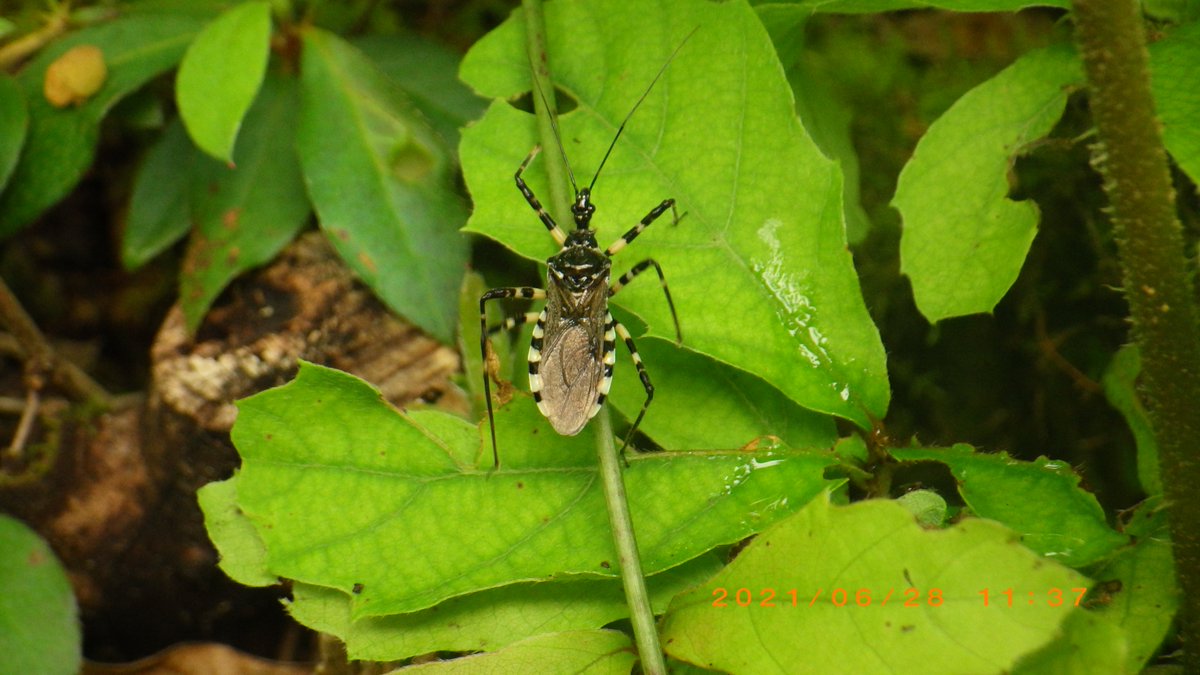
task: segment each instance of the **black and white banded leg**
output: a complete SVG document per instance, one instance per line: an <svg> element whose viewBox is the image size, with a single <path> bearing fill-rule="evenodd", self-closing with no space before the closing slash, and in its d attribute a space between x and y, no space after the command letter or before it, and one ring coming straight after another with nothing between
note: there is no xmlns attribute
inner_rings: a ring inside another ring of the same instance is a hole
<svg viewBox="0 0 1200 675"><path fill-rule="evenodd" d="M668 209L672 211L674 222L678 222L680 218L675 206L675 200L668 198L649 212L638 224L623 235L605 250L605 255L611 257L629 244Z"/></svg>
<svg viewBox="0 0 1200 675"><path fill-rule="evenodd" d="M635 265L610 286L609 297L613 296L645 270L652 266L655 270L659 278L661 287L666 298L674 325L677 344L682 344L682 334L675 307L662 269L658 262L653 259L645 259Z"/></svg>
<svg viewBox="0 0 1200 675"><path fill-rule="evenodd" d="M535 322L539 316L539 312L528 312L524 314L508 317L498 324L487 329L487 337L492 338L499 333L512 331L526 324ZM487 375L487 366L486 362L487 356L485 352L484 357L485 378Z"/></svg>
<svg viewBox="0 0 1200 675"><path fill-rule="evenodd" d="M539 316L540 312L529 312L524 314L515 316L511 316L507 318L502 322L488 329L488 333L489 337L501 332L505 332L514 330L528 323L534 323Z"/></svg>
<svg viewBox="0 0 1200 675"><path fill-rule="evenodd" d="M514 176L517 188L559 245L563 245L566 239L566 235L554 220L552 216L546 211L536 196L521 177L523 173L533 159L540 151L540 146L535 146L519 167Z"/></svg>
<svg viewBox="0 0 1200 675"><path fill-rule="evenodd" d="M622 457L632 438L636 432L654 396L654 388L635 345L633 338L624 326L609 315L609 328L606 332L605 346L608 350L605 355L606 375L606 390L600 398L601 404L607 392L607 385L611 384L612 368L615 361L615 349L609 348L614 346L608 336L614 334L619 335L627 347L646 394L646 398L636 418L626 434L620 452Z"/></svg>
<svg viewBox="0 0 1200 675"><path fill-rule="evenodd" d="M480 306L481 332L480 337L481 355L486 365L488 333L486 311L486 302L499 299L512 299L541 300L546 298L546 290L530 287L505 287L488 290L480 299ZM486 403L492 442L495 468L499 466L498 452L496 442L495 427L490 390L490 379L485 365L483 375ZM518 323L515 317L504 322L501 326L507 325L509 321L513 321L513 327L525 322L525 316Z"/></svg>

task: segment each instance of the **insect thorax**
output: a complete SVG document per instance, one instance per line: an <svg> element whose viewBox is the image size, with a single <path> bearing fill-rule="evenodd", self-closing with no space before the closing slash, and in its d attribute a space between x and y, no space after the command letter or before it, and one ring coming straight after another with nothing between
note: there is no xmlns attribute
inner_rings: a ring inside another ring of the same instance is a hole
<svg viewBox="0 0 1200 675"><path fill-rule="evenodd" d="M549 282L559 284L572 293L583 293L602 284L606 285L610 275L611 261L598 247L592 230L574 230L569 233L560 252L547 260Z"/></svg>

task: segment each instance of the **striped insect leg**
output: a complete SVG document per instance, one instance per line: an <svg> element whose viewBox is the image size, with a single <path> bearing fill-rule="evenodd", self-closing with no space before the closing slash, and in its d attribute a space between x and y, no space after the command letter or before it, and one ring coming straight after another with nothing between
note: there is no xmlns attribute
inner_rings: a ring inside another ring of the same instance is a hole
<svg viewBox="0 0 1200 675"><path fill-rule="evenodd" d="M527 323L532 323L536 321L540 312L529 312L521 315L507 317L504 321L488 329L488 335L491 336L501 332L513 330Z"/></svg>
<svg viewBox="0 0 1200 675"><path fill-rule="evenodd" d="M495 335L501 332L510 332L526 324L535 322L538 316L538 312L530 312L508 317L498 324L489 328L487 332L489 338L494 339ZM499 380L499 372L500 364L494 349L489 349L485 357L485 377L490 377L491 381L499 386L498 396L502 401L507 400L505 393L505 387L509 384Z"/></svg>
<svg viewBox="0 0 1200 675"><path fill-rule="evenodd" d="M660 280L661 287L667 300L677 337L677 344L682 344L682 334L676 310L662 269L658 262L653 259L645 259L637 264L622 276L610 287L609 296L613 296L631 281L648 268L653 266Z"/></svg>
<svg viewBox="0 0 1200 675"><path fill-rule="evenodd" d="M546 311L543 309L537 316L533 330L527 359L528 365L528 374L530 390L536 403L544 416L549 416L543 401L540 371L545 332Z"/></svg>
<svg viewBox="0 0 1200 675"><path fill-rule="evenodd" d="M540 146L535 146L519 167L514 176L517 187L529 205L537 214L539 218L560 246L565 242L566 236L556 223L553 218L544 208L536 196L523 180L522 175L532 160L540 151Z"/></svg>
<svg viewBox="0 0 1200 675"><path fill-rule="evenodd" d="M616 331L617 323L610 313L606 313L606 319L604 338L602 346L602 361L604 368L603 376L597 387L597 394L596 401L591 411L590 416L596 415L605 401L611 388L616 355L615 351Z"/></svg>
<svg viewBox="0 0 1200 675"><path fill-rule="evenodd" d="M610 257L618 252L630 243L669 208L673 214L674 221L678 222L680 218L676 209L674 199L666 199L652 210L634 227L627 232L605 250L605 255Z"/></svg>
<svg viewBox="0 0 1200 675"><path fill-rule="evenodd" d="M516 298L532 300L537 300L546 298L546 292L542 289L527 287L507 287L488 290L480 299L480 337L481 355L484 363L483 378L485 393L485 399L493 448L494 468L499 468L499 462L489 378L486 365L488 353L488 335L486 311L486 303L491 300Z"/></svg>
<svg viewBox="0 0 1200 675"><path fill-rule="evenodd" d="M622 457L625 450L640 424L654 396L654 388L642 361L632 337L624 326L618 322L610 319L611 324L615 329L615 333L621 337L629 351L633 362L646 393L646 399L635 420L626 435L621 448ZM607 371L611 374L611 365Z"/></svg>

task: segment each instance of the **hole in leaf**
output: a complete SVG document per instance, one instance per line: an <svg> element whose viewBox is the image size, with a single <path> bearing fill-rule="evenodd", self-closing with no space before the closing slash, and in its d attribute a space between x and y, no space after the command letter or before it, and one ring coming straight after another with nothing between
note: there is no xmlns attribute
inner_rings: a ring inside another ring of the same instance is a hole
<svg viewBox="0 0 1200 675"><path fill-rule="evenodd" d="M573 111L578 107L578 100L563 89L556 86L554 89L554 96L558 115L564 115ZM536 91L527 91L512 101L512 105L518 109L531 114L535 114L533 98L536 95Z"/></svg>

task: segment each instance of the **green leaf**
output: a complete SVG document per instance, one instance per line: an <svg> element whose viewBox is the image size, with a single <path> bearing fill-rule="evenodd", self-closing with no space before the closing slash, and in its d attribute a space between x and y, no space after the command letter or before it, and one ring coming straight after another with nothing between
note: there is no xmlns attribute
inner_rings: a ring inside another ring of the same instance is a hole
<svg viewBox="0 0 1200 675"><path fill-rule="evenodd" d="M854 14L937 8L959 12L1012 12L1031 7L1056 7L1070 9L1070 0L795 0L791 2L782 2L778 0L752 0L752 4L759 6L784 6L808 9L812 13Z"/></svg>
<svg viewBox="0 0 1200 675"><path fill-rule="evenodd" d="M350 659L384 661L397 660L435 651L491 651L539 633L594 629L628 616L628 608L620 579L567 578L546 582L513 584L453 598L427 610L405 614L351 619L352 595L338 590L300 583L294 584L288 610L297 621L318 631L333 634L344 642ZM237 476L229 480L207 485L197 493L207 529L221 556L220 566L232 579L250 586L271 586L280 580L267 571L267 548L252 523L236 505ZM710 578L722 565L714 555L705 555L647 579L653 611L662 613L671 597Z"/></svg>
<svg viewBox="0 0 1200 675"><path fill-rule="evenodd" d="M449 148L456 149L459 142L459 129L482 115L487 103L463 85L457 76L461 56L442 45L414 35L368 35L354 40L353 45L360 50L400 86L438 132Z"/></svg>
<svg viewBox="0 0 1200 675"><path fill-rule="evenodd" d="M837 437L833 418L803 409L776 389L755 376L657 338L638 340L638 349L655 387L655 397L639 429L667 449L725 449L740 448L762 437L775 436L792 448L831 448ZM610 400L628 420L634 419L645 401L645 391L631 364L622 363L614 379Z"/></svg>
<svg viewBox="0 0 1200 675"><path fill-rule="evenodd" d="M663 622L662 639L668 654L683 660L736 673L852 672L857 673L930 673L1001 672L1011 667L1018 656L1049 641L1071 608L1072 589L1088 586L1087 579L1020 546L1011 532L995 523L971 518L945 530L922 530L905 508L886 500L873 500L839 508L818 497L798 513L759 535L735 560L705 586L676 598ZM1060 589L1069 601L1056 608L1048 601L1052 589ZM1011 588L1018 601L1007 607L1001 591ZM867 649L847 649L850 643L869 645Z"/></svg>
<svg viewBox="0 0 1200 675"><path fill-rule="evenodd" d="M233 167L208 158L197 158L192 170L190 202L196 227L190 239L180 283L180 301L189 329L195 330L212 302L232 279L242 272L270 261L297 233L307 222L310 209L294 148L293 123L296 104L296 82L293 77L268 77L258 99L247 115L241 142L234 155L235 163Z"/></svg>
<svg viewBox="0 0 1200 675"><path fill-rule="evenodd" d="M220 555L219 567L232 579L247 586L272 586L280 580L268 572L266 567L267 555L265 544L251 523L239 509L236 502L236 477L225 481L211 483L201 488L197 493L198 501L204 516L205 526Z"/></svg>
<svg viewBox="0 0 1200 675"><path fill-rule="evenodd" d="M1175 28L1167 38L1155 42L1149 46L1152 91L1157 111L1163 126L1163 141L1175 162L1196 183L1200 183L1200 127L1195 123L1200 117L1200 93L1189 84L1200 66L1200 23L1195 22Z"/></svg>
<svg viewBox="0 0 1200 675"><path fill-rule="evenodd" d="M684 662L675 659L667 658L667 664L668 672L672 675L707 675L715 673L719 673L722 675L726 675L723 671L709 670L696 665Z"/></svg>
<svg viewBox="0 0 1200 675"><path fill-rule="evenodd" d="M1105 395L1111 405L1120 412L1134 436L1137 450L1137 472L1140 485L1149 495L1159 495L1163 493L1158 456L1158 448L1149 417L1138 396L1136 386L1140 370L1140 353L1135 345L1124 345L1114 356L1103 376L1103 384Z"/></svg>
<svg viewBox="0 0 1200 675"><path fill-rule="evenodd" d="M810 58L804 58L806 14L791 5L770 4L757 7L756 12L770 36L786 72L789 83L796 97L797 115L825 156L837 162L844 176L843 193L847 238L849 243L857 244L865 238L871 227L870 220L861 204L860 198L858 153L851 137L852 109L836 97L832 84L842 78L844 71L833 74L824 72L819 63ZM844 62L839 62L839 68L844 68Z"/></svg>
<svg viewBox="0 0 1200 675"><path fill-rule="evenodd" d="M82 641L74 595L64 570L47 544L31 529L11 517L0 514L0 672L8 673L71 674L78 672L82 662Z"/></svg>
<svg viewBox="0 0 1200 675"><path fill-rule="evenodd" d="M900 461L934 460L947 465L957 480L962 497L975 514L1002 522L1022 535L1022 542L1034 551L1073 567L1080 567L1099 561L1127 543L1128 538L1110 529L1096 497L1079 486L1080 477L1064 462L1042 458L1032 462L1014 460L1004 453L992 454L977 453L968 445L958 444L950 448L898 448L890 451Z"/></svg>
<svg viewBox="0 0 1200 675"><path fill-rule="evenodd" d="M17 164L28 130L29 118L22 90L15 80L4 74L0 74L0 192L4 188Z"/></svg>
<svg viewBox="0 0 1200 675"><path fill-rule="evenodd" d="M229 0L135 0L122 7L123 12L130 15L157 14L188 15L203 19L205 24L209 23L231 6Z"/></svg>
<svg viewBox="0 0 1200 675"><path fill-rule="evenodd" d="M479 673L520 673L524 675L560 675L567 672L576 675L628 675L637 658L627 635L616 631L603 630L599 631L579 631L540 635L510 646L496 652L406 667L392 672L401 674L456 675L473 675Z"/></svg>
<svg viewBox="0 0 1200 675"><path fill-rule="evenodd" d="M1127 659L1128 649L1126 638L1117 627L1094 613L1081 609L1074 609L1063 623L1061 635L1041 649L1024 657L1013 670L1014 675L1061 675L1068 674L1091 675L1103 673L1123 674L1139 672L1140 668L1132 670L1121 668Z"/></svg>
<svg viewBox="0 0 1200 675"><path fill-rule="evenodd" d="M1176 26L1193 22L1200 18L1200 3L1195 0L1144 0L1141 4L1141 10L1146 18L1154 21L1156 26L1160 26L1160 22Z"/></svg>
<svg viewBox="0 0 1200 675"><path fill-rule="evenodd" d="M557 86L573 98L577 108L560 117L560 131L580 183L587 184L621 123L682 39L699 26L630 120L595 187L596 226L601 246L613 242L665 198L675 198L685 217L673 228L666 216L640 236L618 259L616 274L646 256L660 261L669 282L683 330L685 347L757 375L806 408L847 418L863 426L886 410L889 395L883 349L863 303L843 228L841 174L817 149L796 118L792 96L768 36L753 12L743 4L679 0L639 3L572 1L547 4L548 55ZM536 143L534 118L497 99L482 120L464 131L460 152L464 175L476 206L467 229L493 237L526 257L545 260L557 248L512 182L512 174ZM518 13L475 45L463 61L462 78L484 95L508 100L530 90L523 17ZM628 285L613 301L647 321L651 335L674 340L673 327L661 289L650 277ZM542 162L534 160L525 175L534 193L548 197Z"/></svg>
<svg viewBox="0 0 1200 675"><path fill-rule="evenodd" d="M233 162L234 146L242 121L262 83L268 60L271 25L269 2L248 2L229 9L199 33L188 49L181 63L176 81L176 97L181 117L197 146L220 161Z"/></svg>
<svg viewBox="0 0 1200 675"><path fill-rule="evenodd" d="M798 95L798 114L825 155L838 163L844 176L844 202L847 236L849 243L858 243L865 239L871 228L871 222L861 204L859 180L860 171L858 155L851 136L853 113L846 105L837 100L830 86L832 81L823 77L810 66L802 65L789 70L789 80L796 92L804 92L803 96Z"/></svg>
<svg viewBox="0 0 1200 675"><path fill-rule="evenodd" d="M1125 668L1130 673L1141 672L1169 633L1180 604L1181 594L1176 582L1176 573L1167 524L1167 512L1160 499L1152 499L1138 506L1126 531L1135 537L1134 545L1123 549L1092 574L1100 587L1113 589L1105 602L1096 602L1097 614L1119 627L1128 646Z"/></svg>
<svg viewBox="0 0 1200 675"><path fill-rule="evenodd" d="M295 585L289 613L304 625L336 636L345 642L348 658L359 660L390 661L435 651L492 651L531 636L546 633L599 628L614 621L627 617L629 613L621 582L615 579L567 579L559 581L515 584L449 599L433 608L408 614L351 619L351 597L341 591L302 584ZM714 556L708 555L647 579L653 610L661 614L672 596L706 580L722 567Z"/></svg>
<svg viewBox="0 0 1200 675"><path fill-rule="evenodd" d="M456 299L466 263L467 243L457 229L465 219L464 208L452 186L453 174L449 153L405 99L402 92L365 57L337 37L314 28L304 33L302 67L303 93L297 141L306 181L322 226L343 259L392 308L443 342L451 343L457 318Z"/></svg>
<svg viewBox="0 0 1200 675"><path fill-rule="evenodd" d="M1032 201L1015 202L1008 198L1008 172L1021 147L1046 135L1062 115L1070 87L1083 83L1078 57L1068 46L1060 45L1027 53L1011 66L963 96L929 128L901 173L892 203L904 217L901 250L902 271L911 281L915 300L922 314L930 321L992 310L1015 281L1036 232L1038 209Z"/></svg>
<svg viewBox="0 0 1200 675"><path fill-rule="evenodd" d="M122 262L126 269L135 270L186 235L192 225L189 200L189 192L192 176L192 167L201 160L181 121L177 119L164 130L161 138L150 148L135 177L129 208L122 239Z"/></svg>
<svg viewBox="0 0 1200 675"><path fill-rule="evenodd" d="M193 17L165 13L128 16L109 23L81 30L48 47L24 69L18 79L29 105L30 127L20 161L0 199L0 238L14 233L68 193L91 164L97 142L99 122L117 102L152 78L174 66L203 22ZM108 70L108 77L102 89L93 97L78 107L59 110L50 106L41 93L46 67L70 48L84 44L94 45L102 50Z"/></svg>
<svg viewBox="0 0 1200 675"><path fill-rule="evenodd" d="M353 596L355 617L385 615L419 610L468 592L566 574L618 575L591 439L557 437L525 395L496 414L503 468L493 471L478 428L439 412L402 414L385 403L374 388L344 373L304 363L294 382L242 401L232 437L244 461L237 483L238 503L267 545L269 573L350 593L357 586L363 590ZM625 477L646 575L683 563L716 546L738 541L803 505L828 484L821 471L834 460L828 454L789 452L715 452L707 453L661 453L632 457ZM356 507L329 518L329 504L351 499ZM474 468L481 455L488 470Z"/></svg>
<svg viewBox="0 0 1200 675"><path fill-rule="evenodd" d="M929 528L941 526L946 521L947 511L947 504L944 498L935 491L931 490L914 490L899 497L896 502L907 509L921 526Z"/></svg>
<svg viewBox="0 0 1200 675"><path fill-rule="evenodd" d="M468 271L464 277L458 300L459 327L457 332L458 348L462 358L463 385L469 397L473 419L478 417L485 408L483 386L480 380L484 366L479 347L480 340L479 299L487 289L482 276L476 272ZM503 344L493 341L493 349Z"/></svg>

